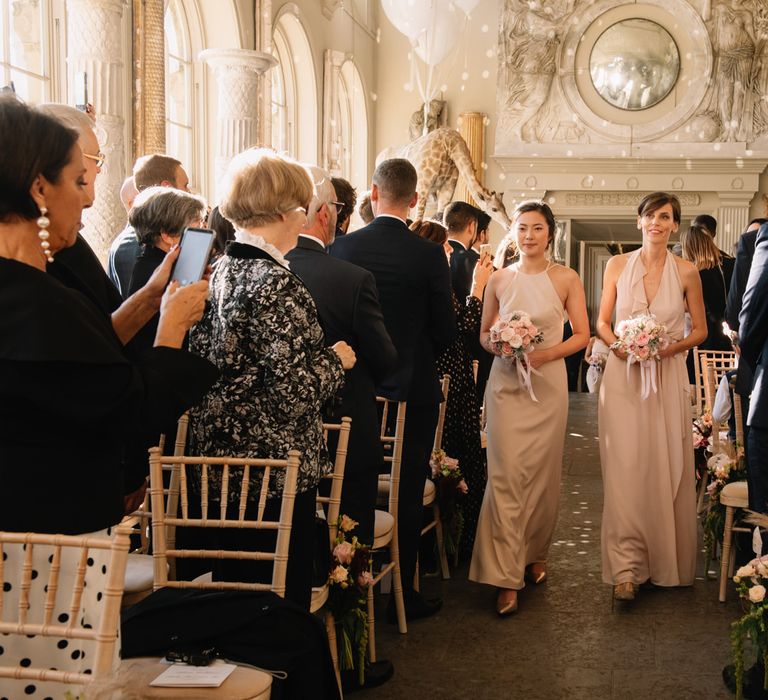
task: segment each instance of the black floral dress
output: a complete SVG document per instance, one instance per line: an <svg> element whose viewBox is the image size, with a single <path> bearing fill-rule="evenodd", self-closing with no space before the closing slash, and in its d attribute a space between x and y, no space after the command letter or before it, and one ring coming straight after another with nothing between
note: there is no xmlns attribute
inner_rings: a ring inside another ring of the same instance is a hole
<svg viewBox="0 0 768 700"><path fill-rule="evenodd" d="M283 458L291 448L301 452L298 492L314 488L331 467L323 436L321 407L343 384L344 372L338 355L325 345L314 302L303 283L288 269L258 247L244 243L232 243L217 264L210 281L210 297L204 316L190 334L190 351L214 363L221 370L221 377L190 415L190 438L193 454ZM282 490L282 481L270 488L270 497L279 496ZM249 498L257 498L259 489L249 489ZM236 498L237 483L230 492L230 498Z"/></svg>
<svg viewBox="0 0 768 700"><path fill-rule="evenodd" d="M459 545L459 555L463 558L471 556L477 523L486 483L486 461L480 442L480 409L478 404L472 369L472 356L469 349L479 335L482 309L482 302L474 296L468 296L463 307L454 294L453 301L459 331L454 341L437 359L438 375L449 374L450 382L443 437L443 448L447 455L459 459L459 467L468 485L468 493L461 500L461 507L464 520L464 525Z"/></svg>

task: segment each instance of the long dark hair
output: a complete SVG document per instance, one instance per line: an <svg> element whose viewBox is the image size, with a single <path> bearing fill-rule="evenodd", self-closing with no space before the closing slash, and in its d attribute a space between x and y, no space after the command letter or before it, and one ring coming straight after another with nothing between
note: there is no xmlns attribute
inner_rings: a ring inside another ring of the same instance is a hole
<svg viewBox="0 0 768 700"><path fill-rule="evenodd" d="M54 185L58 180L64 167L69 163L71 150L78 138L77 132L64 126L57 120L29 107L15 95L3 93L0 97L0 152L2 156L2 166L0 170L0 222L7 222L16 218L30 220L40 216L40 210L29 192L33 183L40 174Z"/></svg>

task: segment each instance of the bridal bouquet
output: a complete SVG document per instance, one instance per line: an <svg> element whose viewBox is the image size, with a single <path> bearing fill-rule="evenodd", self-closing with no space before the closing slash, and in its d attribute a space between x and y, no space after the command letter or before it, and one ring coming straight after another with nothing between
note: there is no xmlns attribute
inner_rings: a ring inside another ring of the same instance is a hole
<svg viewBox="0 0 768 700"><path fill-rule="evenodd" d="M490 341L494 349L504 358L514 362L521 383L534 401L538 401L533 391L531 379L532 374L541 374L536 370L531 368L526 359L526 355L534 350L536 345L542 343L544 339L543 334L535 325L528 314L523 311L513 311L508 317L499 319L490 329Z"/></svg>
<svg viewBox="0 0 768 700"><path fill-rule="evenodd" d="M611 349L623 350L627 355L627 376L628 380L632 364L639 364L641 372L641 399L647 399L651 391L657 392L656 378L657 370L656 363L659 359L659 353L669 345L665 324L658 322L653 314L645 314L620 321L616 328L617 341L611 345Z"/></svg>
<svg viewBox="0 0 768 700"><path fill-rule="evenodd" d="M357 668L361 686L364 682L365 656L368 641L367 624L367 602L368 588L372 580L370 547L360 543L356 537L347 540L348 534L358 523L344 514L338 521L338 529L332 556L331 568L328 579L329 595L327 604L335 619L341 668L345 670Z"/></svg>
<svg viewBox="0 0 768 700"><path fill-rule="evenodd" d="M468 486L459 468L459 463L457 459L450 457L441 449L434 449L430 459L431 474L436 488L436 496L440 511L446 553L452 555L456 552L463 529L464 521L463 515L457 499L468 492Z"/></svg>

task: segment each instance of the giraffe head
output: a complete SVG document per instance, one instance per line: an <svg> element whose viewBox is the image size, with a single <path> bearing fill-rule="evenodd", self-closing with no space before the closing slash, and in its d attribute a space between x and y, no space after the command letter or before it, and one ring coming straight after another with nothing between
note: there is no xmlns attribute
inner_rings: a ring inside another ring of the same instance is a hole
<svg viewBox="0 0 768 700"><path fill-rule="evenodd" d="M506 232L511 226L511 220L506 211L503 201L503 193L497 193L493 191L484 190L477 201L479 207L489 215L503 227Z"/></svg>

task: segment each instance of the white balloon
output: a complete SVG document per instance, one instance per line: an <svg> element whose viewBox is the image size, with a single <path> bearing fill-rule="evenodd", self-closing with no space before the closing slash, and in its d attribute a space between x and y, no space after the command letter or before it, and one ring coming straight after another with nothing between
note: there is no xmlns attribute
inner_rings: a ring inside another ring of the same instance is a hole
<svg viewBox="0 0 768 700"><path fill-rule="evenodd" d="M465 14L469 15L477 6L479 4L479 0L453 0L454 4L463 10Z"/></svg>
<svg viewBox="0 0 768 700"><path fill-rule="evenodd" d="M414 49L417 55L429 66L437 66L455 49L460 38L461 20L455 13L436 13L431 27L417 37Z"/></svg>
<svg viewBox="0 0 768 700"><path fill-rule="evenodd" d="M385 13L397 30L413 41L422 33L428 30L431 26L436 4L442 0L382 0L382 7Z"/></svg>

